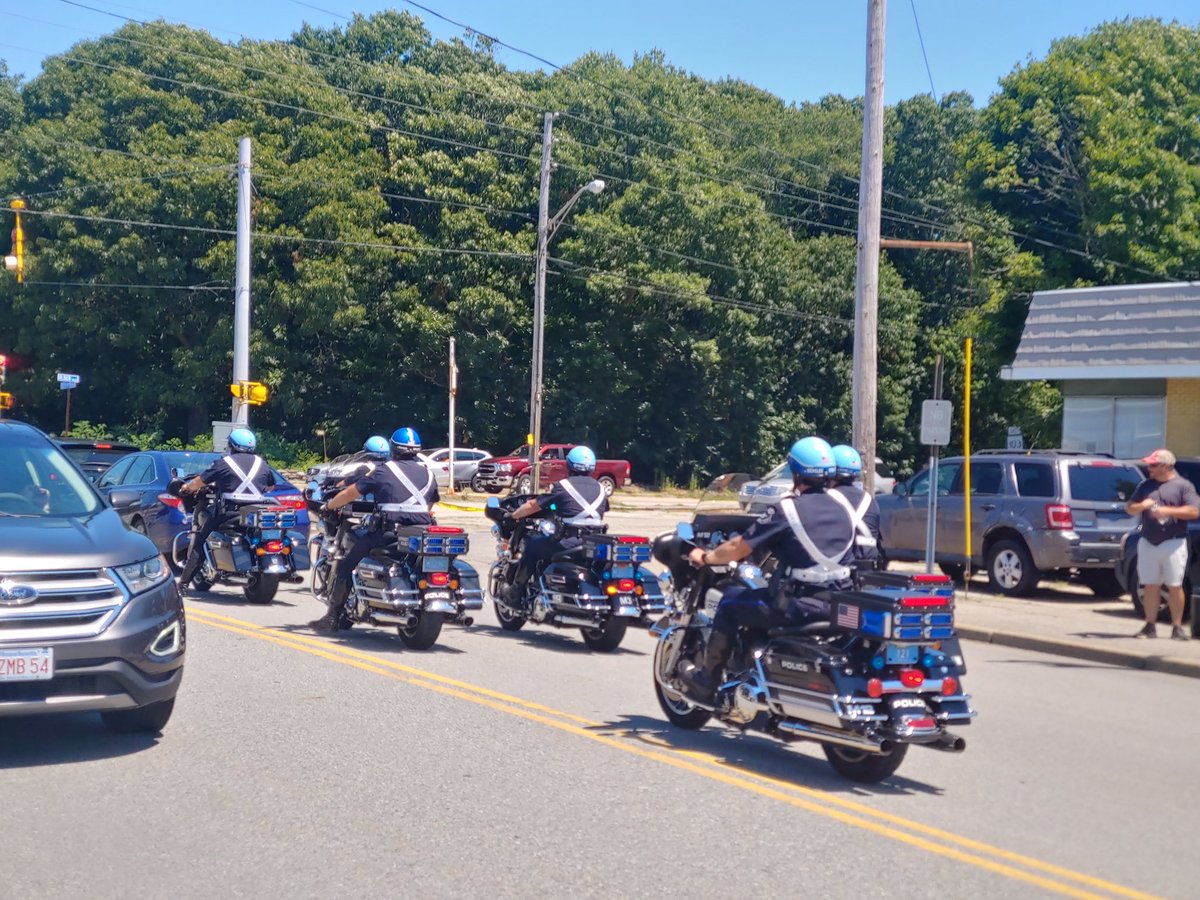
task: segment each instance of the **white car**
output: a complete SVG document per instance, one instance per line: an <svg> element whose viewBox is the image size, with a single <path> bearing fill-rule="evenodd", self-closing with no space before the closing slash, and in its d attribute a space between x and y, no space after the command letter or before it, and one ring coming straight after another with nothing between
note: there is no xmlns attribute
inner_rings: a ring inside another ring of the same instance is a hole
<svg viewBox="0 0 1200 900"><path fill-rule="evenodd" d="M470 484L481 462L493 457L489 452L476 448L467 448L455 447L454 454L455 486L461 486ZM438 480L439 487L448 488L449 448L431 449L424 454L432 465Z"/></svg>
<svg viewBox="0 0 1200 900"><path fill-rule="evenodd" d="M792 492L793 480L785 460L769 472L759 480L746 482L739 491L738 502L744 511L753 514L761 514ZM876 495L893 493L895 479L891 471L880 459L876 457L875 490Z"/></svg>

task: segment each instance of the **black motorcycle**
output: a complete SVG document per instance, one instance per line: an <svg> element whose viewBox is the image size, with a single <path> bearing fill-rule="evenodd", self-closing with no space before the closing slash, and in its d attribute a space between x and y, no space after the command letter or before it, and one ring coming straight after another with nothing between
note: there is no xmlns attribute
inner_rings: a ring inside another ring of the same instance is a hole
<svg viewBox="0 0 1200 900"><path fill-rule="evenodd" d="M654 541L654 557L667 567L677 609L650 629L659 639L653 662L656 694L661 707L674 726L698 730L712 718L742 729L753 728L786 741L803 740L820 743L829 762L842 776L858 782L878 782L895 773L912 744L961 753L966 742L946 729L968 724L975 714L960 683L965 667L955 634L953 588L947 576L861 570L857 590L828 592L829 617L821 621L739 635L711 707L688 699L679 676L700 662L713 625L706 608L730 585L765 586L761 568L751 562L725 567L693 568L686 555L694 547L709 549L748 528L755 517L728 513L703 513Z"/></svg>
<svg viewBox="0 0 1200 900"><path fill-rule="evenodd" d="M558 553L543 569L533 572L526 595L513 606L505 600L507 586L512 584L527 540L538 533L553 537L563 534L564 525L553 508L517 521L510 514L533 495L514 495L504 499L489 497L484 514L494 523L492 530L497 539L497 558L490 568L488 587L500 625L506 631L518 631L528 622L564 628L580 628L583 641L591 650L612 651L620 645L629 624L653 622L669 609L656 576L643 566L650 561L651 548L646 537L608 534L599 530L581 535L581 546Z"/></svg>
<svg viewBox="0 0 1200 900"><path fill-rule="evenodd" d="M256 502L231 504L225 500L225 511L233 513L232 518L211 534L201 548L202 561L192 584L198 591L207 591L217 584L241 585L245 597L250 603L267 604L272 602L282 581L300 583L303 579L299 573L309 567L308 549L303 535L296 530L296 511L289 507L276 506L268 497ZM175 478L168 486L167 493L180 498L190 529L175 535L172 546L172 556L176 566L182 567L193 543L199 535L207 516L215 514L217 503L209 487L193 494L181 491L184 481Z"/></svg>
<svg viewBox="0 0 1200 900"><path fill-rule="evenodd" d="M402 643L413 649L427 649L435 644L446 621L468 627L475 621L468 613L483 608L483 595L477 571L460 557L469 551L469 538L462 528L433 525L392 526L381 519L370 502L358 500L344 506L337 516L323 513L320 488L312 484L306 493L310 510L319 515L323 526L312 540L313 564L312 594L327 605L334 568L363 530L387 530L391 541L375 549L354 568L350 592L342 610L347 622L396 628Z"/></svg>

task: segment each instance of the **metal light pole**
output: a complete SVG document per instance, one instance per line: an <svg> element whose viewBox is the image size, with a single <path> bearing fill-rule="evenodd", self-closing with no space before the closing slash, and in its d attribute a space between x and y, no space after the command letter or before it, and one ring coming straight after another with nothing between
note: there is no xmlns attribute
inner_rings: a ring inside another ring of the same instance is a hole
<svg viewBox="0 0 1200 900"><path fill-rule="evenodd" d="M322 439L323 457L324 462L328 461L326 438L326 430L322 428L316 429L314 433Z"/></svg>
<svg viewBox="0 0 1200 900"><path fill-rule="evenodd" d="M448 493L452 496L455 492L455 431L457 382L458 372L456 361L456 340L452 335L449 339L449 392L448 463Z"/></svg>
<svg viewBox="0 0 1200 900"><path fill-rule="evenodd" d="M852 397L853 445L862 454L864 461L864 487L869 495L874 491L876 446L878 300L883 156L884 80L884 45L886 22L886 0L868 0L868 37L864 119L860 183L854 346L852 373Z"/></svg>
<svg viewBox="0 0 1200 900"><path fill-rule="evenodd" d="M549 194L551 170L553 113L545 113L539 197L539 210L535 267L535 282L530 414L532 492L537 493L540 483L540 446L543 394L543 353L545 314L545 282L548 244L566 216L584 193L598 194L605 188L605 181L596 178L577 190L567 202L553 217L549 216Z"/></svg>
<svg viewBox="0 0 1200 900"><path fill-rule="evenodd" d="M249 381L249 345L251 310L250 276L251 186L251 138L245 136L239 140L239 149L237 170L238 188L236 243L234 333L233 383L244 383ZM231 418L235 425L248 425L248 398L243 396L234 398Z"/></svg>

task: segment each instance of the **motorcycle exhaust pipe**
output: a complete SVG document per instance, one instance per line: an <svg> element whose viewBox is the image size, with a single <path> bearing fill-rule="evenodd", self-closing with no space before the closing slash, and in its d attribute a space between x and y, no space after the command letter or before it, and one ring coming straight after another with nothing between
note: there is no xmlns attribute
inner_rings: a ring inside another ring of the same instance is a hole
<svg viewBox="0 0 1200 900"><path fill-rule="evenodd" d="M555 625L571 627L580 627L597 628L602 626L594 620L563 615L561 616L555 616L553 620Z"/></svg>
<svg viewBox="0 0 1200 900"><path fill-rule="evenodd" d="M966 747L966 740L960 736L954 735L947 732L940 735L937 741L928 745L933 749L935 749L947 752L960 753L964 751Z"/></svg>
<svg viewBox="0 0 1200 900"><path fill-rule="evenodd" d="M474 623L473 617L469 616L464 616L461 620L461 624L465 627L471 627Z"/></svg>
<svg viewBox="0 0 1200 900"><path fill-rule="evenodd" d="M891 741L874 739L850 733L823 728L793 720L786 720L778 723L777 728L801 738L834 744L873 753L884 754L888 753L895 747Z"/></svg>

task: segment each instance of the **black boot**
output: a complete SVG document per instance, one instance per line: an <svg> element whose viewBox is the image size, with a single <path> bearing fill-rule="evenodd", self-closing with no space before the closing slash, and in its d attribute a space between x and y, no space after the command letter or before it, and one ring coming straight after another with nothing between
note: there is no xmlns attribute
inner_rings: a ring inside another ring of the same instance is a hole
<svg viewBox="0 0 1200 900"><path fill-rule="evenodd" d="M332 634L344 629L347 625L345 611L345 602L349 592L348 587L339 580L333 587L327 611L325 615L308 623L310 627L319 633L326 634Z"/></svg>
<svg viewBox="0 0 1200 900"><path fill-rule="evenodd" d="M513 582L505 587L503 591L503 599L505 604L513 610L523 610L526 605L526 597L528 585L528 576L522 577L519 572Z"/></svg>
<svg viewBox="0 0 1200 900"><path fill-rule="evenodd" d="M713 630L710 634L701 665L680 674L680 678L685 688L685 695L690 699L706 705L712 705L722 670L729 657L732 647L732 639L722 632Z"/></svg>

